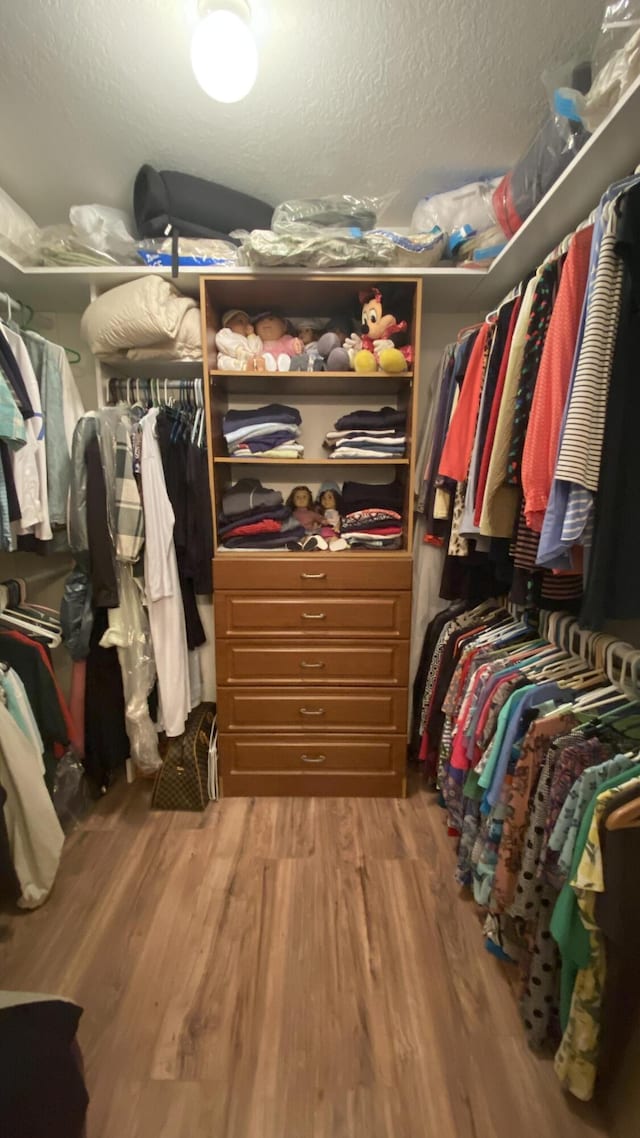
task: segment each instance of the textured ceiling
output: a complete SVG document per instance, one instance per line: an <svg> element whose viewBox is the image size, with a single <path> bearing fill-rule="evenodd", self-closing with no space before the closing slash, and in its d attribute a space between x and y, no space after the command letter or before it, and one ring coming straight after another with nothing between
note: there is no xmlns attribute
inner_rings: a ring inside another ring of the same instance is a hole
<svg viewBox="0 0 640 1138"><path fill-rule="evenodd" d="M143 162L207 176L270 201L333 192L396 194L385 219L407 224L418 196L473 175L500 172L516 159L539 122L545 99L541 76L592 46L604 0L354 0L251 0L259 28L260 70L256 87L244 102L229 107L214 103L196 86L189 64L189 27L193 0L22 0L3 4L0 46L0 96L2 103L0 182L42 224L65 220L70 204L95 201L129 207L133 176Z"/></svg>

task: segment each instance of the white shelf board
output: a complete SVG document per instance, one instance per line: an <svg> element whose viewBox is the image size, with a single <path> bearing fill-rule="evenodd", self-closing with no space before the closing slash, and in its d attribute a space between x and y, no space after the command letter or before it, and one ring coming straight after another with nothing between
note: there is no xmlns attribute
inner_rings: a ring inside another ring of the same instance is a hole
<svg viewBox="0 0 640 1138"><path fill-rule="evenodd" d="M22 267L9 258L0 255L0 286L17 299L23 300L38 310L82 312L89 302L91 286L101 292L131 280L152 275L172 280L168 269L143 266L65 267ZM298 277L302 275L323 279L328 275L341 278L377 277L380 281L402 277L422 277L429 308L441 312L465 310L467 300L486 273L482 270L463 270L452 267L437 267L426 269L367 267L333 270L329 273L319 270L298 268L253 269L241 267L183 268L174 283L186 295L198 296L201 276L207 276Z"/></svg>
<svg viewBox="0 0 640 1138"><path fill-rule="evenodd" d="M348 277L374 276L381 281L406 276L422 278L426 309L433 312L480 313L494 306L509 289L540 263L545 256L594 209L607 186L633 170L640 160L640 77L581 150L489 269L438 267L424 269L367 267L335 270L328 274L321 270L306 269L188 268L182 270L176 282L182 292L198 296L200 276L232 275L273 276ZM89 301L91 286L102 291L138 277L153 275L171 279L169 270L144 266L62 267L22 267L10 258L0 255L0 287L42 311L83 311Z"/></svg>

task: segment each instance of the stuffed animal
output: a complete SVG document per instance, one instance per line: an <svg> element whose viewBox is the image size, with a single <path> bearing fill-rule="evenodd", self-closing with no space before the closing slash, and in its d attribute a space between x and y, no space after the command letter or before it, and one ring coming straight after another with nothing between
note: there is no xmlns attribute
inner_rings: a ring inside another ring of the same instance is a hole
<svg viewBox="0 0 640 1138"><path fill-rule="evenodd" d="M223 315L221 330L216 333L215 341L218 352L217 369L225 371L265 371L262 340L255 334L247 312L233 308Z"/></svg>
<svg viewBox="0 0 640 1138"><path fill-rule="evenodd" d="M287 322L278 310L272 309L261 313L254 318L255 333L262 339L266 370L271 372L278 371L290 371L292 357L300 356L304 351L304 345L302 340L289 334Z"/></svg>
<svg viewBox="0 0 640 1138"><path fill-rule="evenodd" d="M407 320L398 321L392 313L385 313L380 290L374 288L358 294L362 307L362 336L351 336L345 343L354 369L359 372L375 371L379 368L389 373L394 374L404 371L413 358L413 351L411 345L407 344Z"/></svg>

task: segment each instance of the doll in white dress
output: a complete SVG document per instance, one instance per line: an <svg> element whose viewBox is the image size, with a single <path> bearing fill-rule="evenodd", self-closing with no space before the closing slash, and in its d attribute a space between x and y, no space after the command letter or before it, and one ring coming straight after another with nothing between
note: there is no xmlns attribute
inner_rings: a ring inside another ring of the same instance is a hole
<svg viewBox="0 0 640 1138"><path fill-rule="evenodd" d="M226 371L265 371L262 340L255 333L247 312L233 308L223 315L221 330L216 333L216 346L218 350L217 370Z"/></svg>

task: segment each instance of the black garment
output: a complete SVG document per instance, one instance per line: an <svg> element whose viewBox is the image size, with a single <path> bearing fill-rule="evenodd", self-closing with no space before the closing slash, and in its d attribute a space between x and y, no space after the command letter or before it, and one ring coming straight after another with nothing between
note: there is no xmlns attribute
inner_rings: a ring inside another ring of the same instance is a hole
<svg viewBox="0 0 640 1138"><path fill-rule="evenodd" d="M25 420L34 417L35 412L30 401L21 371L14 354L5 336L0 329L0 366L8 383L20 412Z"/></svg>
<svg viewBox="0 0 640 1138"><path fill-rule="evenodd" d="M51 999L32 1003L24 1003L0 1009L0 1110L2 1138L82 1138L89 1097L84 1082L81 1057L76 1040L76 1032L82 1009L71 1002Z"/></svg>
<svg viewBox="0 0 640 1138"><path fill-rule="evenodd" d="M102 648L99 643L108 626L108 609L98 607L95 611L86 670L85 709L85 771L98 788L107 788L113 780L114 772L123 765L130 752L129 742L125 727L124 697L121 671L116 647Z"/></svg>
<svg viewBox="0 0 640 1138"><path fill-rule="evenodd" d="M85 451L85 461L87 469L87 526L93 603L95 607L116 608L119 604L119 598L113 544L109 530L106 486L98 436L94 435L87 443Z"/></svg>
<svg viewBox="0 0 640 1138"><path fill-rule="evenodd" d="M606 619L631 619L640 617L640 575L638 571L640 552L640 453L637 428L640 421L640 384L638 380L638 353L640 349L640 186L633 186L622 198L618 205L620 215L616 251L623 263L622 301L609 391L598 493L596 497L594 534L581 620L584 627L600 629Z"/></svg>
<svg viewBox="0 0 640 1138"><path fill-rule="evenodd" d="M465 605L460 602L456 602L437 614L431 621L426 630L417 671L415 677L412 692L412 716L411 735L409 745L409 759L417 759L420 747L420 722L423 697L430 663L441 632L445 625L455 616L464 611Z"/></svg>
<svg viewBox="0 0 640 1138"><path fill-rule="evenodd" d="M605 939L606 973L601 1012L601 1031L598 1066L597 1092L605 1097L621 1070L625 1052L635 1028L640 1007L640 971L637 966L640 955L640 907L637 902L640 885L640 829L607 830L605 824L608 815L621 806L639 798L638 787L619 790L604 810L599 831L603 863L605 892L596 894L595 913L597 923Z"/></svg>
<svg viewBox="0 0 640 1138"><path fill-rule="evenodd" d="M7 496L9 512L9 521L14 522L19 521L21 517L21 511L16 489L8 443L4 440L0 440L0 455Z"/></svg>
<svg viewBox="0 0 640 1138"><path fill-rule="evenodd" d="M338 431L381 429L397 431L406 428L406 411L400 411L394 408L386 406L377 411L356 410L341 417L335 422L335 429Z"/></svg>
<svg viewBox="0 0 640 1138"><path fill-rule="evenodd" d="M363 484L353 481L346 481L343 487L342 498L344 515L363 509L377 508L388 509L402 514L404 501L404 490L402 484L397 481L380 485L372 484Z"/></svg>
<svg viewBox="0 0 640 1138"><path fill-rule="evenodd" d="M156 430L163 468L167 493L174 512L174 541L183 605L188 648L193 651L207 641L197 608L193 577L189 574L188 555L188 506L187 453L188 441L184 436L183 428L176 430L176 421L168 412L161 411L157 419Z"/></svg>
<svg viewBox="0 0 640 1138"><path fill-rule="evenodd" d="M190 443L187 455L187 544L186 573L193 579L195 592L199 595L210 595L213 590L212 565L213 557L213 528L207 452L201 447Z"/></svg>
<svg viewBox="0 0 640 1138"><path fill-rule="evenodd" d="M7 799L6 790L0 784L0 900L8 900L15 903L21 895L21 891L15 871L4 813L4 805Z"/></svg>
<svg viewBox="0 0 640 1138"><path fill-rule="evenodd" d="M507 340L513 310L516 303L515 299L501 306L496 324L486 372L476 437L480 440L481 454L484 449L492 406Z"/></svg>
<svg viewBox="0 0 640 1138"><path fill-rule="evenodd" d="M42 658L37 643L37 638L32 637L34 644L28 644L0 628L0 658L14 668L24 685L44 746L45 780L48 790L52 793L56 762L53 746L58 743L66 747L69 742L67 728L53 678Z"/></svg>

